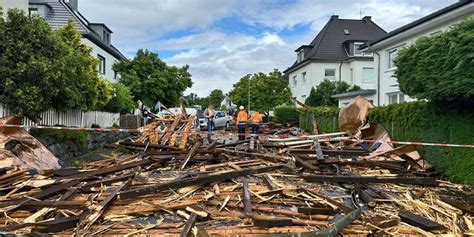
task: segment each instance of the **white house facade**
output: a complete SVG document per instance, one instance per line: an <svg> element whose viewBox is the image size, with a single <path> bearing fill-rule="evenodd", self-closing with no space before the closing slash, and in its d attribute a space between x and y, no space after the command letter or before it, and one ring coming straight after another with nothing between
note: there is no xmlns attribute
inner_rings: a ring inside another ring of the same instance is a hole
<svg viewBox="0 0 474 237"><path fill-rule="evenodd" d="M92 48L91 55L95 57L99 60L99 64L97 70L100 75L105 79L111 82L115 82L118 77L117 73L113 72L112 66L121 59L125 59L125 56L117 49L111 43L112 30L102 23L90 23L78 10L78 0L0 0L0 7L5 11L12 8L16 8L24 11L28 14L37 14L45 18L49 25L54 29L65 26L69 20L73 21L78 31L83 37L82 42Z"/></svg>
<svg viewBox="0 0 474 237"><path fill-rule="evenodd" d="M346 19L341 19L337 16L332 16L328 22L309 45L304 45L295 50L297 54L297 59L294 64L285 71L292 94L297 99L304 102L309 95L311 88L318 86L325 79L332 81L344 81L351 85L357 85L363 88L361 92L374 97L368 99L374 99L376 85L375 76L375 69L372 53L359 51L359 47L369 41L383 36L387 33L378 26L367 16L360 20Z"/></svg>
<svg viewBox="0 0 474 237"><path fill-rule="evenodd" d="M474 0L461 0L456 3L431 14L411 23L401 27L374 41L369 42L368 46L363 46L362 50L374 52L374 58L377 83L375 105L386 105L404 102L405 101L414 101L414 99L403 94L400 90L397 79L394 75L395 69L394 61L398 54L398 50L413 43L419 38L425 36L431 36L443 31L447 30L454 24L466 18L474 15ZM346 97L345 101L352 100L355 96L350 97Z"/></svg>

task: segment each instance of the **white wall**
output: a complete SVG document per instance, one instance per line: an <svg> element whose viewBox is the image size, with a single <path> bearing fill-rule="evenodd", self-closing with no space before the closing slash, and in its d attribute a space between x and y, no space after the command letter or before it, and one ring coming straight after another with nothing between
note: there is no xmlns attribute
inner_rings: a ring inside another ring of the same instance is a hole
<svg viewBox="0 0 474 237"><path fill-rule="evenodd" d="M1 7L3 12L6 13L8 9L16 8L22 10L26 13L28 13L28 5L29 1L27 0L0 0L0 7Z"/></svg>
<svg viewBox="0 0 474 237"><path fill-rule="evenodd" d="M343 62L342 67L340 62L312 62L300 68L295 70L289 74L289 86L294 97L303 102L309 95L311 88L319 85L324 79L325 73L325 69L335 69L335 80L339 81L339 70L341 70L341 80L346 82L351 85L357 85L364 89L375 89L375 84L376 80L374 77L374 84L362 84L362 67L369 67L374 68L374 64L373 61L352 60L352 61ZM306 71L306 83L303 82L302 75ZM293 82L293 77L296 76L297 82L296 87ZM353 81L351 84L351 67L353 70Z"/></svg>
<svg viewBox="0 0 474 237"><path fill-rule="evenodd" d="M355 99L356 95L355 97L351 97L339 98L338 101L338 107L341 108L346 106ZM363 97L370 101L375 105L376 98L376 94L371 94L373 95L365 95L361 96Z"/></svg>
<svg viewBox="0 0 474 237"><path fill-rule="evenodd" d="M380 73L380 105L385 105L389 104L388 98L388 94L393 93L400 92L397 79L393 76L396 68L389 68L389 51L398 48L405 47L413 43L422 36L429 36L445 30L449 29L449 26L461 20L467 16L472 16L474 13L474 5L473 3L436 18L417 26L398 35L381 42L374 46L374 48L380 55L380 59L376 55L375 58L376 73ZM405 101L413 101L416 100L405 95ZM380 60L380 71L378 69L378 65L377 60Z"/></svg>
<svg viewBox="0 0 474 237"><path fill-rule="evenodd" d="M119 60L112 55L107 52L88 39L86 38L82 38L82 42L87 45L91 47L92 49L91 55L97 58L99 54L105 58L106 60L105 75L99 73L102 77L110 82L115 82L114 75L115 74L113 70L112 69L113 64L114 64L119 61Z"/></svg>

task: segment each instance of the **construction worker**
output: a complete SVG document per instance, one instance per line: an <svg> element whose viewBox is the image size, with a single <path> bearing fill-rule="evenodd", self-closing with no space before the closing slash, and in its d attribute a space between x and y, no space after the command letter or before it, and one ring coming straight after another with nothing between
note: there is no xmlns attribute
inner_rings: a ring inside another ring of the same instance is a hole
<svg viewBox="0 0 474 237"><path fill-rule="evenodd" d="M237 115L236 124L238 126L239 140L245 140L245 138L246 124L248 119L248 115L246 111L245 110L244 106L240 106L239 109L240 110Z"/></svg>
<svg viewBox="0 0 474 237"><path fill-rule="evenodd" d="M252 135L253 135L258 138L260 125L262 122L262 118L261 114L257 111L254 111L251 116L250 119L250 120L252 124Z"/></svg>
<svg viewBox="0 0 474 237"><path fill-rule="evenodd" d="M209 105L207 109L204 111L204 115L207 119L208 135L208 140L210 144L212 141L212 130L214 126L214 119L215 113L213 105Z"/></svg>

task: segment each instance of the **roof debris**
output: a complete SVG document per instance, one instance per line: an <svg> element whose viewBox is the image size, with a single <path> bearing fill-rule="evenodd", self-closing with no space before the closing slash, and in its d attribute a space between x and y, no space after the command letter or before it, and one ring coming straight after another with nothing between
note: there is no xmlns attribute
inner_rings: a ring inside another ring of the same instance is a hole
<svg viewBox="0 0 474 237"><path fill-rule="evenodd" d="M326 140L320 138L348 137L345 132L310 136L292 136L287 128L273 129L274 138L255 140L254 149L250 149L250 140L229 142L233 134L216 132L214 142L208 144L198 131L191 130L195 117L184 114L159 118L142 128L139 136L115 144L116 152L105 159L84 164L83 168L41 169L35 174L28 171L34 166L11 166L0 170L0 210L5 214L0 217L0 232L25 233L33 232L55 234L59 236L82 235L128 235L137 234L189 236L236 235L269 235L290 236L294 234L309 234L319 236L334 236L338 234L380 235L436 235L441 234L474 235L472 192L471 188L435 179L435 172L412 146L406 145L394 148L386 131L380 125L366 122L359 112L355 116L357 121L347 130L362 141ZM51 157L37 155L46 160Z"/></svg>

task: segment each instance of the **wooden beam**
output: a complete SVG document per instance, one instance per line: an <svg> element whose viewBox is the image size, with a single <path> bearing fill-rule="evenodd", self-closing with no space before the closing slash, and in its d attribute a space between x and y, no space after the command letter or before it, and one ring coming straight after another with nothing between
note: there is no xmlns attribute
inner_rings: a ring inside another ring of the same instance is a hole
<svg viewBox="0 0 474 237"><path fill-rule="evenodd" d="M214 182L218 182L222 181L255 174L263 173L280 169L284 167L283 165L272 165L274 166L269 166L254 168L249 168L243 169L239 171L232 171L221 173L205 175L189 178L179 179L150 186L121 192L118 199L129 199L134 198L145 195L159 192L164 191L170 189L176 189L190 186L195 185L202 185Z"/></svg>
<svg viewBox="0 0 474 237"><path fill-rule="evenodd" d="M196 141L196 142L192 147L189 152L185 160L181 166L180 169L183 170L188 162L189 162L196 153L197 151L201 146L202 145L202 141L200 139Z"/></svg>
<svg viewBox="0 0 474 237"><path fill-rule="evenodd" d="M440 230L446 229L447 228L440 224L428 219L421 216L417 215L414 214L404 210L400 210L399 215L402 221L406 223L420 228L427 231Z"/></svg>
<svg viewBox="0 0 474 237"><path fill-rule="evenodd" d="M333 183L363 183L361 184L370 183L385 183L406 184L418 185L433 186L438 186L438 182L435 178L421 177L395 177L373 176L344 176L322 175L303 175L302 177L307 181L311 182L320 183L326 182Z"/></svg>
<svg viewBox="0 0 474 237"><path fill-rule="evenodd" d="M250 197L250 193L248 187L248 182L247 178L244 177L242 180L243 186L243 197L244 209L244 213L247 217L251 217L253 215L252 210L252 206Z"/></svg>
<svg viewBox="0 0 474 237"><path fill-rule="evenodd" d="M197 216L195 213L191 213L191 214L186 223L180 235L180 237L187 237L192 236L192 229L194 226L196 222Z"/></svg>

